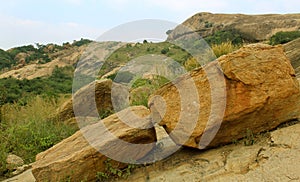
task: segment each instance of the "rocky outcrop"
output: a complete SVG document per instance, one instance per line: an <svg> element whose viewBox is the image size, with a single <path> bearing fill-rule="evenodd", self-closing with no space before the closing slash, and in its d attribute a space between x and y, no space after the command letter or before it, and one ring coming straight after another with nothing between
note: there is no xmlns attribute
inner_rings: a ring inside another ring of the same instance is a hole
<svg viewBox="0 0 300 182"><path fill-rule="evenodd" d="M296 39L296 40L290 42L284 45L284 49L287 56L290 60L292 65L295 70L297 77L300 77L300 39Z"/></svg>
<svg viewBox="0 0 300 182"><path fill-rule="evenodd" d="M299 102L300 96L299 83L295 77L295 73L281 46L274 47L262 44L255 44L244 47L237 51L222 57L203 68L191 72L190 75L184 75L172 83L166 85L156 92L149 105L155 120L166 129L176 143L191 147L198 148L210 147L228 143L243 137L249 132L257 133L273 129L282 123L297 118L300 112ZM195 85L195 91L189 91L193 82ZM224 81L220 78L224 72ZM223 96L222 91L226 91ZM223 105L225 110L222 112ZM218 131L214 137L216 131Z"/></svg>
<svg viewBox="0 0 300 182"><path fill-rule="evenodd" d="M292 14L280 15L276 14L262 15L254 15L232 14L221 14L203 13L199 13L184 21L183 25L198 33L203 37L206 37L213 34L218 31L224 31L228 30L239 33L243 38L252 42L261 41L266 40L276 33L282 31L294 31L299 30L300 24L300 14ZM189 32L184 31L184 33L179 25L178 27L174 29L168 38L172 40L177 38L183 34L187 34Z"/></svg>
<svg viewBox="0 0 300 182"><path fill-rule="evenodd" d="M61 108L58 109L58 113L55 115L62 121L67 121L75 116L73 109L74 107L76 110L76 117L96 117L94 112L95 102L97 108L100 115L106 112L113 111L113 106L111 96L112 87L113 83L111 79L104 79L102 80L97 80L85 86L80 89L73 95L73 99L71 99L64 103ZM114 82L114 88L123 86ZM127 97L121 94L115 94L116 96L121 97ZM114 89L119 92L122 88L120 89Z"/></svg>
<svg viewBox="0 0 300 182"><path fill-rule="evenodd" d="M245 146L243 141L226 146L201 152L184 148L169 158L143 168L137 169L126 180L122 179L117 181L133 181L140 182L149 181L153 182L168 181L176 182L189 181L300 181L300 148L299 144L300 134L300 123L294 125L276 130L272 132L263 134L255 137L255 144L251 146Z"/></svg>
<svg viewBox="0 0 300 182"><path fill-rule="evenodd" d="M79 181L84 180L89 181L96 180L96 172L104 172L106 167L104 161L108 159L108 157L104 155L108 152L116 158L121 159L117 161L137 161L145 156L154 147L156 139L154 129L150 127L153 126L148 116L149 114L149 110L141 106L135 106L137 107L132 107L110 116L101 121L91 125L87 126L48 150L37 155L36 161L33 165L32 172L37 181L60 181L68 179L72 181ZM140 148L133 145L122 144L118 143L118 139L134 144L148 144L146 147ZM124 123L124 118L132 124L141 128L149 128L151 129L144 129L132 128ZM116 164L119 169L127 165L116 161L112 161L112 164ZM116 137L110 137L110 133L114 135ZM134 115L128 114L133 111Z"/></svg>

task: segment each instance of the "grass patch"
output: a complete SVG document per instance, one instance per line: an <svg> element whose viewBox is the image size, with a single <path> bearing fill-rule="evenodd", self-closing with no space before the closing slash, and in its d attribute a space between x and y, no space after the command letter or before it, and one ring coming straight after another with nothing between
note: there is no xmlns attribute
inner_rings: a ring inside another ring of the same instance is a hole
<svg viewBox="0 0 300 182"><path fill-rule="evenodd" d="M10 171L6 170L6 156L10 153L20 156L27 164L35 161L35 155L51 147L63 139L68 137L74 133L76 129L63 123L48 119L65 100L66 99L59 99L57 100L45 98L38 96L31 99L26 106L21 106L18 104L6 104L1 107L1 114L0 131L1 129L0 138L0 176L8 176Z"/></svg>
<svg viewBox="0 0 300 182"><path fill-rule="evenodd" d="M142 105L146 107L148 107L148 100L150 95L152 94L159 88L163 85L169 82L169 80L164 77L156 75L153 75L153 78L149 79L143 78L136 78L131 87L132 89L130 93L130 105L133 106L137 106Z"/></svg>
<svg viewBox="0 0 300 182"><path fill-rule="evenodd" d="M229 41L227 42L223 42L219 44L214 44L212 45L212 49L214 53L217 58L223 55L226 55L240 48L242 46L240 45L235 45L231 42Z"/></svg>
<svg viewBox="0 0 300 182"><path fill-rule="evenodd" d="M151 54L159 55L163 55L171 58L175 61L184 66L184 62L192 56L187 52L178 46L175 45L168 42L153 43L151 42L143 42L145 43L128 44L122 47L115 51L107 58L100 71L99 70L99 75L100 77L111 71L115 68L121 65L123 65L129 62L129 61L139 57Z"/></svg>

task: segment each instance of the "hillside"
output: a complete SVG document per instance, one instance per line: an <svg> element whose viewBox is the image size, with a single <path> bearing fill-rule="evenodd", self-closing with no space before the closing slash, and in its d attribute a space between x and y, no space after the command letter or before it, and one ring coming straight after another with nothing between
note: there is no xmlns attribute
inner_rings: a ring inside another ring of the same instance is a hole
<svg viewBox="0 0 300 182"><path fill-rule="evenodd" d="M40 77L50 76L55 67L75 66L75 65L86 48L86 45L92 41L81 39L80 41L76 41L72 44L68 43L65 43L61 46L53 44L43 45L37 44L37 49L32 45L25 46L13 48L6 51L0 50L0 59L1 65L0 69L2 73L0 76L0 79L5 78L12 77L18 79L32 79Z"/></svg>
<svg viewBox="0 0 300 182"><path fill-rule="evenodd" d="M297 31L300 27L300 14L287 14L283 15L279 14L255 15L233 14L223 14L203 13L199 13L185 20L182 24L190 29L190 31L197 32L204 38L218 34L226 32L232 36L237 34L237 38L243 39L236 41L254 42L258 42L268 40L270 37L278 32ZM173 39L178 37L184 34L188 34L188 31L182 32L182 28L179 27L174 29L169 35L168 39ZM230 41L235 41L231 39Z"/></svg>

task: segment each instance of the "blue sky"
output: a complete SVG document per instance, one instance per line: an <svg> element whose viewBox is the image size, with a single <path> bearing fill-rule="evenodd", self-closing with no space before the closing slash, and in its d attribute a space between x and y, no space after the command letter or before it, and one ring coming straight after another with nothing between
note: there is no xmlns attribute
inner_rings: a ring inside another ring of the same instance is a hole
<svg viewBox="0 0 300 182"><path fill-rule="evenodd" d="M199 12L228 13L260 14L271 13L300 13L300 0L291 0L287 1L281 0L190 0L45 0L41 1L31 0L1 0L0 15L0 48L7 49L12 47L26 44L43 43L56 43L60 44L63 42L72 41L76 39L83 38L95 39L100 36L103 32L107 31L114 27L127 22L144 19L157 19L166 20L177 23L181 23L191 16Z"/></svg>

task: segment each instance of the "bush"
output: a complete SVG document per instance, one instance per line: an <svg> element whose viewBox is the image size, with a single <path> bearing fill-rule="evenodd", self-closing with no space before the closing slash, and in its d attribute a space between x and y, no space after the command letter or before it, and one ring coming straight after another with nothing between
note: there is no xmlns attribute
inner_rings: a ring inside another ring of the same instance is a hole
<svg viewBox="0 0 300 182"><path fill-rule="evenodd" d="M283 44L291 41L300 37L300 31L293 31L289 32L279 32L272 36L269 41L270 45L272 45Z"/></svg>
<svg viewBox="0 0 300 182"><path fill-rule="evenodd" d="M164 48L161 50L161 54L167 54L169 52L169 48Z"/></svg>
<svg viewBox="0 0 300 182"><path fill-rule="evenodd" d="M231 30L225 30L223 31L218 31L216 32L212 35L205 38L205 41L210 45L217 44L221 44L225 42L230 42L235 45L241 44L245 41L242 36L238 32Z"/></svg>
<svg viewBox="0 0 300 182"><path fill-rule="evenodd" d="M79 47L83 45L91 43L92 41L88 39L84 39L82 38L78 41L74 41L72 45L75 46Z"/></svg>
<svg viewBox="0 0 300 182"><path fill-rule="evenodd" d="M0 50L0 69L9 68L14 62L14 61L10 54L5 51L1 49Z"/></svg>

